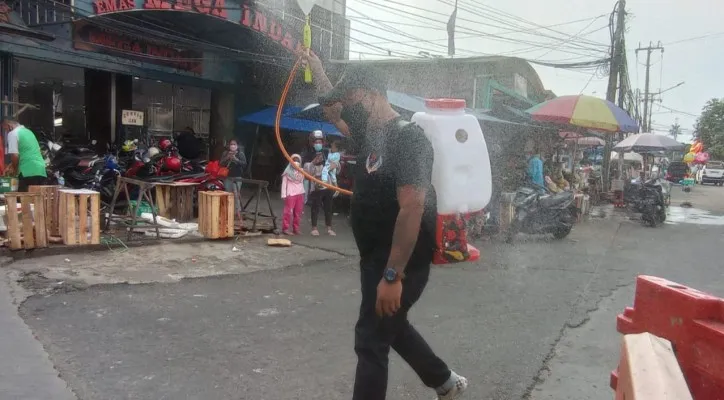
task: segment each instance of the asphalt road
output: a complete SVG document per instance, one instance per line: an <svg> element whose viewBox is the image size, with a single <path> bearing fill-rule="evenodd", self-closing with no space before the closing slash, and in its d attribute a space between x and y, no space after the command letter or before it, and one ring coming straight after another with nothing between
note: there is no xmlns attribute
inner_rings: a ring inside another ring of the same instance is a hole
<svg viewBox="0 0 724 400"><path fill-rule="evenodd" d="M50 355L50 359L80 399L349 399L355 362L352 331L359 300L359 282L354 258L338 263L313 263L298 267L233 276L184 280L179 283L95 286L82 291L29 298L20 308L21 315ZM580 224L568 240L557 242L531 240L510 245L492 242L482 243L483 262L434 270L427 292L411 313L411 320L454 369L471 380L468 399L612 398L607 375L616 365L620 337L615 330L615 314L630 302L636 274L654 274L724 296L724 282L719 251L723 244L722 227L714 224L699 225L684 221L652 229L621 217ZM427 399L432 395L396 355L391 356L390 399ZM343 235L335 245L343 249L350 248ZM324 240L304 243L322 247Z"/></svg>

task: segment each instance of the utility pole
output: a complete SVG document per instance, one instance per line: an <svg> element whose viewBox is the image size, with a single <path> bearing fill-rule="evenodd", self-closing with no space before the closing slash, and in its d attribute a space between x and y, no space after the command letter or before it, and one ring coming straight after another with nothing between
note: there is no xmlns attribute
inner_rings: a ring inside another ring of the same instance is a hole
<svg viewBox="0 0 724 400"><path fill-rule="evenodd" d="M619 77L624 50L623 45L623 35L625 27L625 0L619 0L617 4L617 11L616 26L611 46L611 53L609 73L609 79L606 98L615 104L616 100L617 80Z"/></svg>
<svg viewBox="0 0 724 400"><path fill-rule="evenodd" d="M652 52L656 50L660 50L662 54L665 51L660 41L655 47L650 41L649 47L642 48L640 44L636 51L637 55L639 51L646 51L647 55L646 59L646 63L645 84L643 100L644 101L643 112L643 132L650 132L649 104L650 92L650 78L651 56Z"/></svg>
<svg viewBox="0 0 724 400"><path fill-rule="evenodd" d="M612 14L616 13L616 25L611 45L611 52L609 72L609 78L607 90L606 99L612 103L616 103L616 96L617 84L622 70L621 65L625 55L624 41L625 23L626 10L625 10L626 0L619 0L616 4L615 9ZM603 191L608 191L610 180L610 154L613 146L612 135L607 135L602 162L602 175ZM623 90L622 86L619 90Z"/></svg>

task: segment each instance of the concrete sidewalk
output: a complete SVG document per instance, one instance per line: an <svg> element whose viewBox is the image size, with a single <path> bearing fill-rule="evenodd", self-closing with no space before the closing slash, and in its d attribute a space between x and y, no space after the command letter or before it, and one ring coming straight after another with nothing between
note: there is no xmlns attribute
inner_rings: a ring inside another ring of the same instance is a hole
<svg viewBox="0 0 724 400"><path fill-rule="evenodd" d="M0 352L2 359L0 366L0 391L3 400L76 400L75 396L59 377L40 343L36 341L31 331L22 319L18 316L9 285L4 278L0 282Z"/></svg>

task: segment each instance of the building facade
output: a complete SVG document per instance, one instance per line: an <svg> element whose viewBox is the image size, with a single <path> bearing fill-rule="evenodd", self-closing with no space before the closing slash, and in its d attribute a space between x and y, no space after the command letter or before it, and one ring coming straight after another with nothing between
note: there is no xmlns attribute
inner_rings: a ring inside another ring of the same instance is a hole
<svg viewBox="0 0 724 400"><path fill-rule="evenodd" d="M3 101L2 116L14 116L37 133L70 141L87 142L94 139L101 145L141 134L151 138L165 137L190 127L213 147L237 132L237 115L277 102L279 93L297 52L302 46L302 33L305 17L294 0L15 0L0 0L0 96ZM349 22L344 18L344 0L326 0L317 2L310 15L312 30L312 49L324 59L347 59ZM309 88L299 85L295 98L309 97ZM141 116L141 126L130 124L129 111Z"/></svg>
<svg viewBox="0 0 724 400"><path fill-rule="evenodd" d="M389 78L389 89L422 97L451 97L465 99L469 107L486 110L504 119L519 119L521 115L516 118L512 115L555 96L552 92L546 90L538 75L531 65L523 59L508 57L491 56L470 58L433 58L406 60L381 60L345 61L335 62L335 75L339 75L348 63L364 63L384 71Z"/></svg>

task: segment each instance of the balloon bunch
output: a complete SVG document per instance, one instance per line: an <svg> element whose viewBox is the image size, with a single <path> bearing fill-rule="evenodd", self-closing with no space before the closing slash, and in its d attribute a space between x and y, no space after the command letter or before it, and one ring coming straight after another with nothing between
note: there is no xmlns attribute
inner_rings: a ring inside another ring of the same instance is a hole
<svg viewBox="0 0 724 400"><path fill-rule="evenodd" d="M696 139L692 144L689 152L684 156L683 161L687 163L702 164L706 164L709 160L709 154L703 151L703 143Z"/></svg>

